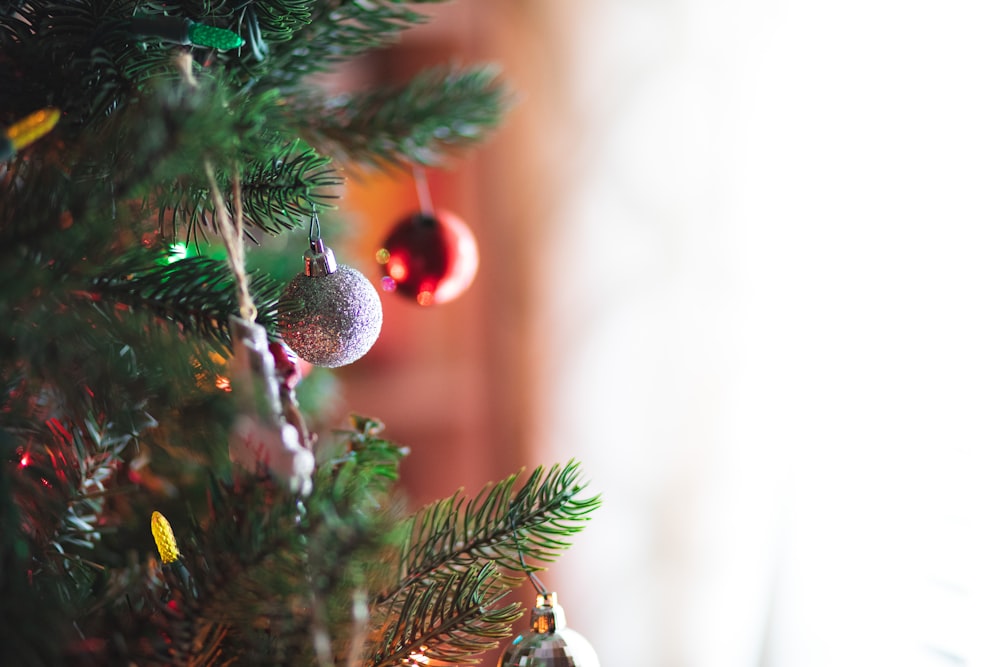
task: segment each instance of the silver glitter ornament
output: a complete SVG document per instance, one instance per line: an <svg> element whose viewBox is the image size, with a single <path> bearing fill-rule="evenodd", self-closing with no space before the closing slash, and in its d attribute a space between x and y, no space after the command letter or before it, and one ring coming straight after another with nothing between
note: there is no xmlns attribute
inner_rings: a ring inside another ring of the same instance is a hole
<svg viewBox="0 0 1000 667"><path fill-rule="evenodd" d="M599 660L593 648L582 635L566 627L565 616L562 607L558 604L555 592L547 592L538 594L536 605L532 612L532 626L529 632L518 636L500 659L497 667L599 667Z"/></svg>
<svg viewBox="0 0 1000 667"><path fill-rule="evenodd" d="M304 255L305 269L288 284L282 299L283 307L279 310L278 327L284 341L303 360L314 365L326 367L338 367L354 362L366 354L378 338L382 323L382 306L376 289L359 271L344 265L338 265L332 252L317 238L310 238L310 251Z"/></svg>

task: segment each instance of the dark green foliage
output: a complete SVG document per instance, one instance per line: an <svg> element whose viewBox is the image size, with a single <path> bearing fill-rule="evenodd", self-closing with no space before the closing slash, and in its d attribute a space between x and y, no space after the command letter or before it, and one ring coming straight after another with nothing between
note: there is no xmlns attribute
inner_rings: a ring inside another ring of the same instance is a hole
<svg viewBox="0 0 1000 667"><path fill-rule="evenodd" d="M230 352L229 317L238 310L231 264L209 254L228 218L243 221L245 246L298 229L315 213L327 207L351 167L439 163L449 152L483 139L497 123L508 96L492 68L433 69L409 83L350 95L318 94L304 77L395 41L402 31L425 20L416 2L393 0L27 0L0 3L0 130L40 108L57 107L62 119L52 132L0 164L0 603L0 665L277 665L348 664L353 656L367 667L396 665L417 651L443 662L467 663L506 634L521 609L502 600L518 577L556 556L598 503L583 497L576 464L533 472L521 486L514 475L470 500L456 495L409 517L395 490L405 449L384 438L378 421L355 416L351 431L316 437L318 461L309 497L293 495L267 460L255 472L232 467L229 457L230 426L238 416L295 425L306 447L315 444L289 385L282 384L283 414L256 414L240 391L225 392ZM249 289L261 323L273 338L283 285L261 272L249 271ZM187 19L240 34L247 45L223 52L179 45ZM175 564L158 563L148 525L153 509L171 519L183 557ZM194 257L170 253L182 241Z"/></svg>
<svg viewBox="0 0 1000 667"><path fill-rule="evenodd" d="M274 483L243 478L235 483L214 479L209 484L209 501L198 516L186 516L181 507L160 507L171 518L183 557L180 564L163 568L162 583L135 574L118 585L135 587L137 606L121 619L122 610L111 604L105 616L91 617L87 631L115 638L114 645L127 647L126 654L103 657L154 664L159 654L166 664L225 664L209 656L209 647L249 665L309 664L317 628L356 628L346 633L330 632L332 653L342 659L355 644L366 667L389 667L418 651L430 658L465 665L510 633L510 624L522 614L519 605L502 603L513 582L492 559L471 559L461 548L446 555L435 574L421 581L401 580L385 565L404 558L409 551L409 523L400 521L388 487L364 486L365 481L394 476L386 461L400 458L389 442L376 437L377 423L357 417L349 452L318 472L314 494L300 502ZM566 494L567 481L575 476L557 467L547 472L538 470L514 496L488 489L479 496L499 499L550 498ZM551 521L560 513L557 509L537 510L533 524L540 524L543 510ZM597 501L563 497L565 501L592 508ZM398 591L389 597L376 594L380 586ZM506 526L509 515L493 521ZM492 489L510 487L508 479ZM381 501L381 511L369 503Z"/></svg>
<svg viewBox="0 0 1000 667"><path fill-rule="evenodd" d="M44 243L57 250L55 243L47 244L46 235L58 233L63 226L65 203L73 198L76 187L57 163L40 167L16 159L4 167L0 165L0 183L3 187L4 196L0 198L0 250L8 260L0 265L0 276L7 278L17 274L23 266L16 266L22 262L35 263L44 249L39 246ZM14 287L13 281L3 280L4 287ZM20 289L28 288L28 284L22 282Z"/></svg>
<svg viewBox="0 0 1000 667"><path fill-rule="evenodd" d="M36 584L27 576L37 564L32 554L37 551L37 546L25 531L24 508L16 500L23 497L38 498L37 480L27 479L21 473L20 461L23 455L18 439L6 429L0 429L0 626L4 640L0 642L0 664L30 667L45 667L58 663L62 644L66 637L62 631L71 616L69 610L53 589L51 582L43 578Z"/></svg>
<svg viewBox="0 0 1000 667"><path fill-rule="evenodd" d="M398 480L398 468L408 450L380 437L385 426L378 420L353 414L351 418L353 430L338 432L346 449L345 453L332 463L341 470L336 477L335 498L343 511L364 511L377 507Z"/></svg>
<svg viewBox="0 0 1000 667"><path fill-rule="evenodd" d="M119 407L113 418L93 400L86 414L73 414L54 392L29 394L30 386L23 380L9 385L0 413L0 544L0 604L4 641L0 643L0 664L55 665L75 649L73 638L80 639L70 624L94 604L93 593L101 588L105 573L121 565L102 537L112 533L126 517L119 512L121 498L117 496L123 462L135 457L138 436L154 424L142 408Z"/></svg>
<svg viewBox="0 0 1000 667"><path fill-rule="evenodd" d="M112 112L129 92L131 84L124 72L126 66L126 36L120 28L121 17L127 10L127 3L116 0L105 1L69 0L57 4L30 0L21 4L17 12L0 17L0 36L4 57L0 62L0 89L10 90L21 115L45 106L56 106L66 114L70 126L80 127Z"/></svg>
<svg viewBox="0 0 1000 667"><path fill-rule="evenodd" d="M93 280L94 304L114 317L124 308L152 314L176 326L179 332L214 342L221 352L230 346L228 316L238 310L233 278L226 270L226 261L198 256L171 260L169 254L136 253L112 265L106 273ZM278 303L283 287L265 275L255 272L250 274L251 293L258 308L258 322L274 331Z"/></svg>
<svg viewBox="0 0 1000 667"><path fill-rule="evenodd" d="M297 144L290 146L273 158L264 162L250 160L246 173L241 176L241 183L245 220L250 224L271 233L299 227L302 220L308 218L315 209L328 205L326 200L330 198L329 189L333 186L342 184L343 180L328 167L328 160L304 145ZM232 209L231 199L228 203Z"/></svg>
<svg viewBox="0 0 1000 667"><path fill-rule="evenodd" d="M569 545L567 538L583 529L590 513L600 505L600 497L579 498L586 485L581 483L578 463L572 462L564 467L555 466L549 470L537 467L519 489L517 485L519 475L513 475L494 486L483 489L472 501L458 493L425 507L412 519L412 534L406 549L400 584L402 588L437 575L463 569L480 560L491 560L506 571L523 572L533 569L524 559L550 562Z"/></svg>
<svg viewBox="0 0 1000 667"><path fill-rule="evenodd" d="M477 655L497 646L497 640L509 636L510 626L522 613L519 604L498 605L509 589L503 584L493 564L488 562L411 590L399 603L392 621L382 628L367 665L374 667L389 667L400 664L414 653L432 659L455 664L467 664Z"/></svg>
<svg viewBox="0 0 1000 667"><path fill-rule="evenodd" d="M156 88L138 100L133 111L121 114L85 152L77 171L99 174L97 165L115 164L123 160L138 167L121 175L113 190L124 195L140 191L156 209L160 228L167 238L193 240L206 233L218 232L206 170L207 164L224 195L229 214L235 213L233 177L239 174L244 224L273 235L299 227L315 207L324 208L333 196L332 188L343 182L327 159L303 142L283 132L285 118L275 93L258 96L234 95L208 77L195 89L180 81Z"/></svg>
<svg viewBox="0 0 1000 667"><path fill-rule="evenodd" d="M303 131L344 159L353 163L382 167L392 164L414 163L428 165L438 164L449 152L481 140L498 125L508 96L493 67L465 69L444 68L427 70L405 85L387 87L358 94L330 99L308 98L306 105L295 109L293 121L303 125Z"/></svg>
<svg viewBox="0 0 1000 667"><path fill-rule="evenodd" d="M424 22L426 18L420 13L411 9L408 5L438 3L444 0L419 0L415 2L405 2L401 0L372 0L368 1L348 0L321 0L313 5L309 21L296 35L296 39L292 42L283 34L273 35L269 41L261 28L259 37L252 29L253 22L249 19L251 50L254 60L248 59L243 62L252 84L291 90L306 75L327 70L333 64L351 59L366 51L388 45L405 29ZM284 0L278 5L283 6L292 0ZM300 11L297 1L294 5Z"/></svg>
<svg viewBox="0 0 1000 667"><path fill-rule="evenodd" d="M318 619L335 627L351 627L355 621L349 599L372 597L365 615L371 618L361 662L367 667L388 667L421 650L426 657L457 664L469 664L477 654L496 646L498 640L509 635L511 624L522 614L519 604L501 604L513 583L497 569L497 561L450 556L451 565L418 585L388 584L399 591L389 599L377 600L370 586L389 576L381 562L399 557L398 546L406 536L393 529L395 509L385 513L337 511L336 507L354 508L358 505L342 493L346 488L365 495L372 493L355 482L381 475L379 458L355 457L353 466L338 465L319 475L317 491L302 505L272 484L239 485L213 483L207 522L197 529L194 521L174 522L174 533L198 536L180 539L185 576L175 567L167 568L168 583L180 589L170 610L150 605L150 621L175 640L173 646L189 647L191 636L200 632L216 637L227 655L240 657L240 664L300 664L300 650L311 645ZM558 496L560 473L558 469L539 475L539 484L521 490L529 496ZM349 652L352 636L335 636L333 649L340 657Z"/></svg>

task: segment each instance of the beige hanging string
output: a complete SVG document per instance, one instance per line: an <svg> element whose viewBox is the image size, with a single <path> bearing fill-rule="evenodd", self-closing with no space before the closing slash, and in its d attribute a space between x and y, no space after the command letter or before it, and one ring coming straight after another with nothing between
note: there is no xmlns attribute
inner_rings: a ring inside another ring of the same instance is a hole
<svg viewBox="0 0 1000 667"><path fill-rule="evenodd" d="M245 256L243 242L243 218L241 188L238 167L233 164L233 203L234 215L230 215L215 178L214 167L209 159L205 158L203 164L214 206L217 225L227 253L227 260L234 278L237 294L239 313L244 320L254 322L258 313L249 291L249 281L245 267ZM193 73L191 53L184 51L175 60L183 81L193 88L198 88L198 82Z"/></svg>
<svg viewBox="0 0 1000 667"><path fill-rule="evenodd" d="M215 209L218 228L227 252L227 259L235 281L240 316L247 321L255 321L257 314L257 310L252 300L249 289L249 280L245 267L245 255L243 243L243 217L240 178L235 164L233 171L233 216L230 216L219 188L214 176L214 169L210 161L206 158L204 166Z"/></svg>

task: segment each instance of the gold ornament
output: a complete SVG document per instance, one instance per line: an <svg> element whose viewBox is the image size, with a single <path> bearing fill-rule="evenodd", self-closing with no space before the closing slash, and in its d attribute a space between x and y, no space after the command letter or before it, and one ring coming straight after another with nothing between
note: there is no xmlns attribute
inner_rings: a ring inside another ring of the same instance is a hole
<svg viewBox="0 0 1000 667"><path fill-rule="evenodd" d="M177 542L169 522L160 512L153 511L151 521L151 528L154 539L161 558L164 564L169 564L178 560L180 556L180 552L177 546Z"/></svg>

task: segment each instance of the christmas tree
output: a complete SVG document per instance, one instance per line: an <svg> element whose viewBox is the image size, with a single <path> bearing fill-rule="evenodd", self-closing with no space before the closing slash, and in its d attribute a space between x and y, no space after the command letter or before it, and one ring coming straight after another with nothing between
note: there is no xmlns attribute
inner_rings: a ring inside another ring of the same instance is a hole
<svg viewBox="0 0 1000 667"><path fill-rule="evenodd" d="M425 18L415 4L388 0L234 0L137 3L118 0L12 1L0 4L0 269L2 276L0 351L0 665L331 665L470 664L505 637L523 610L506 595L528 577L545 596L534 630L551 631L553 602L532 574L563 551L596 506L574 461L511 476L470 496L459 493L420 509L408 508L397 493L398 469L406 449L386 440L378 420L353 415L338 432L315 432L297 394L298 358L332 367L356 361L374 344L382 322L378 294L359 272L340 264L325 246L320 229L352 164L382 169L428 164L486 137L500 119L508 93L492 67L453 67L425 71L404 85L332 94L313 85L312 77L386 44ZM286 286L252 261L269 237L301 236L306 270Z"/></svg>

